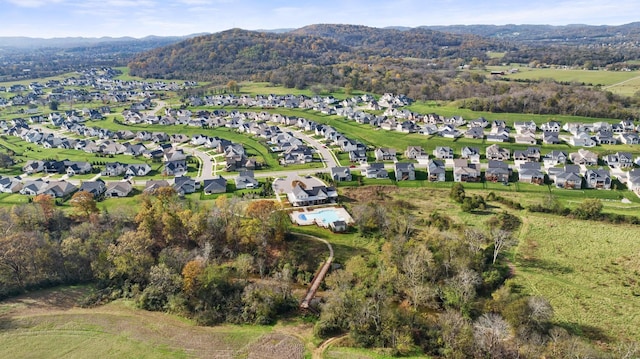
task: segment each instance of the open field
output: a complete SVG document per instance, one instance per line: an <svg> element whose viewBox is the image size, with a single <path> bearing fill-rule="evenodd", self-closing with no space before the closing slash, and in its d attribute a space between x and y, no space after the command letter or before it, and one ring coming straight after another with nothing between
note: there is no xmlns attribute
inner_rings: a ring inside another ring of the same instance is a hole
<svg viewBox="0 0 640 359"><path fill-rule="evenodd" d="M523 226L518 234L519 244L509 257L515 265L515 276L509 281L523 293L530 295L540 295L550 300L555 310L555 323L590 339L609 341L624 339L640 340L640 265L637 259L640 254L640 226L606 224L608 223L572 219L560 216L508 210L523 219ZM456 222L486 230L487 215L462 212L448 197L448 191L429 189L388 189L380 193L362 188L349 191L351 198L355 199L367 195L383 196L386 202L398 199L409 201L418 208L414 212L419 219L437 211L450 217ZM505 208L491 208L491 206L501 206L496 202L490 202L490 210L498 212ZM523 193L508 197L515 200L526 197Z"/></svg>
<svg viewBox="0 0 640 359"><path fill-rule="evenodd" d="M556 323L570 330L594 340L606 341L624 339L640 340L640 267L637 260L640 253L640 226L612 225L595 222L573 220L562 217L525 213L523 227L520 233L520 243L514 255L516 276L510 282L521 287L523 292L533 295L541 295L550 300L554 308Z"/></svg>
<svg viewBox="0 0 640 359"><path fill-rule="evenodd" d="M285 342L288 349L292 358L301 358L305 347L295 337L264 326L240 326L226 325L214 327L198 327L188 320L166 314L135 309L130 301L120 300L94 308L81 308L76 306L77 301L87 292L87 288L72 288L68 287L43 291L0 302L0 357L23 358L51 357L78 358L236 358L240 357L267 358L275 357L268 352L278 343Z"/></svg>
<svg viewBox="0 0 640 359"><path fill-rule="evenodd" d="M517 73L509 73L504 76L510 79L525 80L551 79L561 82L573 82L584 83L590 85L597 85L608 86L633 78L640 76L640 72L636 71L616 71L594 70L573 69L553 68L534 68L522 65L512 65L508 66L488 66L487 71L508 71L511 69L518 69Z"/></svg>

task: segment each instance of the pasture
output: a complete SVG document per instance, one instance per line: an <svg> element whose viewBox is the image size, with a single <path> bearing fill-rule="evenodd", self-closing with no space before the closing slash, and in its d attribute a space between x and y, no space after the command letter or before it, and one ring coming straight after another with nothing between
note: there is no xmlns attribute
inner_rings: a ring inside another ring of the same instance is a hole
<svg viewBox="0 0 640 359"><path fill-rule="evenodd" d="M640 267L637 260L640 250L640 226L616 225L570 219L563 217L527 213L522 217L524 224L519 234L520 242L513 254L515 266L515 277L509 281L528 295L540 295L550 300L555 312L555 322L568 330L592 339L606 342L625 339L640 340Z"/></svg>
<svg viewBox="0 0 640 359"><path fill-rule="evenodd" d="M303 358L304 344L295 337L266 326L242 326L226 325L214 327L197 326L189 320L168 314L138 310L131 301L121 300L93 308L82 308L77 306L78 301L90 291L84 287L67 287L41 291L0 302L0 357L23 358L48 357L81 358L233 358L242 357L271 358L268 352L276 346L292 358Z"/></svg>

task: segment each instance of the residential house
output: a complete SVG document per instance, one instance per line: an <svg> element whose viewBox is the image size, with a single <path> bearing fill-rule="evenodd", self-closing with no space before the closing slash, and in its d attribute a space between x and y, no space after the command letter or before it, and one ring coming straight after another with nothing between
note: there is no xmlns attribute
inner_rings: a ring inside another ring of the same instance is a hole
<svg viewBox="0 0 640 359"><path fill-rule="evenodd" d="M548 171L549 178L555 182L556 187L560 188L569 189L580 189L582 186L582 177L580 173L580 167L577 165L566 165L561 168L555 167L549 168Z"/></svg>
<svg viewBox="0 0 640 359"><path fill-rule="evenodd" d="M332 167L330 170L331 177L333 180L338 182L343 181L352 181L352 176L349 167Z"/></svg>
<svg viewBox="0 0 640 359"><path fill-rule="evenodd" d="M496 144L495 144L488 146L486 149L486 158L489 160L505 161L510 159L510 153L509 149L503 148Z"/></svg>
<svg viewBox="0 0 640 359"><path fill-rule="evenodd" d="M464 136L465 138L478 139L483 139L485 135L482 127L470 127L466 132L465 130Z"/></svg>
<svg viewBox="0 0 640 359"><path fill-rule="evenodd" d="M294 206L305 206L323 204L333 202L337 199L338 195L334 187L316 186L309 188L304 188L299 184L296 185L291 192L287 193L288 201Z"/></svg>
<svg viewBox="0 0 640 359"><path fill-rule="evenodd" d="M349 160L352 162L358 162L360 163L367 162L367 159L366 150L362 149L358 149L360 150L350 151L349 154Z"/></svg>
<svg viewBox="0 0 640 359"><path fill-rule="evenodd" d="M25 181L21 190L20 189L20 194L34 196L39 194L43 192L43 191L49 184L40 178L35 180L29 180Z"/></svg>
<svg viewBox="0 0 640 359"><path fill-rule="evenodd" d="M104 194L106 190L106 185L104 181L100 179L93 181L83 181L79 187L79 191L84 191L92 194L94 198L97 198Z"/></svg>
<svg viewBox="0 0 640 359"><path fill-rule="evenodd" d="M461 149L461 158L463 159L467 159L472 163L480 163L480 155L479 148L475 147L470 147L466 146Z"/></svg>
<svg viewBox="0 0 640 359"><path fill-rule="evenodd" d="M540 148L536 147L529 147L525 150L514 150L513 159L516 161L539 162L541 157Z"/></svg>
<svg viewBox="0 0 640 359"><path fill-rule="evenodd" d="M636 195L640 196L640 169L634 169L628 173L628 177L627 186L629 190L634 192Z"/></svg>
<svg viewBox="0 0 640 359"><path fill-rule="evenodd" d="M188 176L179 176L175 177L173 187L176 191L179 196L183 196L186 194L190 194L195 192L199 187L199 182L196 182L196 180Z"/></svg>
<svg viewBox="0 0 640 359"><path fill-rule="evenodd" d="M602 168L597 169L589 169L585 172L584 176L585 180L585 185L587 188L598 189L610 189L612 181L609 171Z"/></svg>
<svg viewBox="0 0 640 359"><path fill-rule="evenodd" d="M534 145L538 142L537 141L534 135L530 134L517 134L515 138L515 143L520 144L527 144Z"/></svg>
<svg viewBox="0 0 640 359"><path fill-rule="evenodd" d="M538 162L526 162L528 163L521 164L519 169L518 176L520 182L527 183L537 184L539 185L544 183L545 175L541 170L540 163Z"/></svg>
<svg viewBox="0 0 640 359"><path fill-rule="evenodd" d="M259 187L259 182L255 179L254 175L254 171L250 170L241 170L235 180L236 185L236 189L251 189Z"/></svg>
<svg viewBox="0 0 640 359"><path fill-rule="evenodd" d="M561 143L558 132L544 131L542 135L542 140L543 144L559 144Z"/></svg>
<svg viewBox="0 0 640 359"><path fill-rule="evenodd" d="M404 153L405 158L410 159L424 159L428 158L428 154L425 151L421 146L408 146L406 151Z"/></svg>
<svg viewBox="0 0 640 359"><path fill-rule="evenodd" d="M203 180L203 192L207 195L222 193L225 193L227 190L227 180L221 176L217 176L216 178L208 179Z"/></svg>
<svg viewBox="0 0 640 359"><path fill-rule="evenodd" d="M169 181L165 180L148 180L146 183L145 188L143 192L153 194L157 189L165 187L170 187Z"/></svg>
<svg viewBox="0 0 640 359"><path fill-rule="evenodd" d="M13 177L0 177L0 192L5 193L18 193L22 189L23 185L20 179Z"/></svg>
<svg viewBox="0 0 640 359"><path fill-rule="evenodd" d="M597 165L598 161L598 155L588 150L584 149L580 149L576 152L570 153L569 156L570 161L574 164L580 165L593 166Z"/></svg>
<svg viewBox="0 0 640 359"><path fill-rule="evenodd" d="M133 190L132 184L128 181L113 181L107 183L106 188L104 195L106 197L127 197Z"/></svg>
<svg viewBox="0 0 640 359"><path fill-rule="evenodd" d="M596 146L597 142L591 138L589 134L586 132L579 132L571 137L569 141L569 142L572 146L587 147L592 147Z"/></svg>
<svg viewBox="0 0 640 359"><path fill-rule="evenodd" d="M550 132L559 133L562 128L560 123L556 121L550 121L546 123L545 123L540 126L541 130L545 132Z"/></svg>
<svg viewBox="0 0 640 359"><path fill-rule="evenodd" d="M455 159L453 173L455 182L477 182L481 181L480 164L471 164L465 159Z"/></svg>
<svg viewBox="0 0 640 359"><path fill-rule="evenodd" d="M446 177L445 165L443 161L439 160L429 160L427 167L428 177L429 181L434 182L444 182Z"/></svg>
<svg viewBox="0 0 640 359"><path fill-rule="evenodd" d="M64 164L66 168L65 171L68 176L72 176L77 175L91 173L93 169L92 165L88 162L80 162L64 160Z"/></svg>
<svg viewBox="0 0 640 359"><path fill-rule="evenodd" d="M374 151L374 156L375 154L376 161L392 161L396 160L396 150L392 148L379 148Z"/></svg>
<svg viewBox="0 0 640 359"><path fill-rule="evenodd" d="M384 163L376 162L368 164L365 168L365 177L368 178L384 179L388 178L388 173L384 166Z"/></svg>
<svg viewBox="0 0 640 359"><path fill-rule="evenodd" d="M567 155L564 151L554 150L544 156L543 158L544 166L547 167L551 167L559 165L563 165L566 164L567 159Z"/></svg>
<svg viewBox="0 0 640 359"><path fill-rule="evenodd" d="M413 163L405 162L395 162L395 177L396 181L409 180L415 180L415 167Z"/></svg>
<svg viewBox="0 0 640 359"><path fill-rule="evenodd" d="M485 181L508 183L511 172L510 168L506 162L493 160L489 160L487 168L485 172Z"/></svg>
<svg viewBox="0 0 640 359"><path fill-rule="evenodd" d="M454 152L452 148L445 146L438 146L434 149L433 154L436 159L453 159L454 157Z"/></svg>
<svg viewBox="0 0 640 359"><path fill-rule="evenodd" d="M624 133L619 135L620 142L624 144L629 144L631 145L640 144L640 137L637 133L633 132L628 132L630 133Z"/></svg>
<svg viewBox="0 0 640 359"><path fill-rule="evenodd" d="M148 175L151 171L152 170L151 166L145 163L141 164L133 164L125 165L126 169L125 170L124 176L128 178L128 177L132 177L136 176L140 177Z"/></svg>
<svg viewBox="0 0 640 359"><path fill-rule="evenodd" d="M633 162L633 157L631 153L625 152L615 152L617 153L607 155L603 157L603 161L611 168L628 168L633 167L634 163Z"/></svg>
<svg viewBox="0 0 640 359"><path fill-rule="evenodd" d="M105 165L105 169L102 171L102 175L111 177L122 176L125 172L127 168L124 164L117 162L111 162L113 163L108 163Z"/></svg>
<svg viewBox="0 0 640 359"><path fill-rule="evenodd" d="M614 133L611 131L601 130L596 133L595 139L598 144L603 145L613 145L617 144L617 140L614 136Z"/></svg>
<svg viewBox="0 0 640 359"><path fill-rule="evenodd" d="M41 193L47 194L52 196L56 198L62 198L67 196L78 190L78 187L67 181L61 180L59 181L50 181L47 186L43 189Z"/></svg>

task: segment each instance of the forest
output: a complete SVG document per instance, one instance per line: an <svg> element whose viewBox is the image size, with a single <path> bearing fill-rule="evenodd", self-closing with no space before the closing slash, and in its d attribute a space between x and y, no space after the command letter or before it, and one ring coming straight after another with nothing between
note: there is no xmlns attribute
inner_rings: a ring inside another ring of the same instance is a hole
<svg viewBox="0 0 640 359"><path fill-rule="evenodd" d="M286 213L274 201L219 197L211 207L180 199L172 188L166 186L144 196L136 214L122 210L107 212L98 210L91 196L76 194L71 200L71 211L61 211L50 196L38 195L31 203L0 209L0 296L5 297L31 290L62 284L91 283L96 289L83 305L94 306L120 298L131 298L140 309L172 313L191 318L201 325L228 323L271 324L298 311L298 299L293 293L294 287L307 285L319 263L294 254L292 249L297 239ZM313 304L314 310L303 315L313 322L315 335L326 338L347 333L353 346L375 348L389 355L430 355L446 358L483 358L596 357L608 355L565 328L553 324L554 310L546 298L521 294L519 287L504 282L514 271L504 253L518 243L514 234L522 224L520 217L504 210L488 217L484 227L471 227L456 222L444 213L420 213L416 207L403 200L390 201L382 194L351 203L356 231L378 245L378 252L350 256L325 279L323 302ZM452 187L450 195L453 207L459 202L465 211L484 206L492 197L467 196L462 185ZM623 343L609 351L615 355L633 351L635 347ZM478 204L464 209L469 202Z"/></svg>

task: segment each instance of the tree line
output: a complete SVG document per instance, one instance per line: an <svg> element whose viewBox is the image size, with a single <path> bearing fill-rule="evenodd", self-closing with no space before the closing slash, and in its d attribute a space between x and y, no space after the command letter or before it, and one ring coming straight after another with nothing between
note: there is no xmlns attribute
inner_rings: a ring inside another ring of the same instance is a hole
<svg viewBox="0 0 640 359"><path fill-rule="evenodd" d="M0 210L0 297L5 298L29 290L62 284L91 283L96 289L84 304L95 305L119 298L131 298L141 309L170 312L192 318L204 325L223 323L271 324L285 315L295 315L299 301L293 290L294 285L307 285L320 264L315 255L307 256L293 250L296 240L288 216L274 201L219 197L211 207L180 199L172 188L166 187L141 196L140 209L134 213L124 210L100 211L91 196L80 192L70 200L71 210L63 212L48 195L38 195L30 203ZM355 229L375 246L376 250L351 256L325 279L323 300L311 303L318 315L306 314L314 323L314 333L321 339L348 332L350 341L354 346L375 348L391 355L424 354L446 358L520 358L592 356L607 356L586 341L554 323L553 309L546 298L524 294L507 280L513 272L505 254L517 242L514 234L522 223L516 215L504 212L489 216L484 227L468 227L439 212L424 214L405 200L389 200L383 193L379 197L351 203ZM467 197L463 188L451 191L452 200L464 203ZM617 350L635 350L633 346L620 346Z"/></svg>

